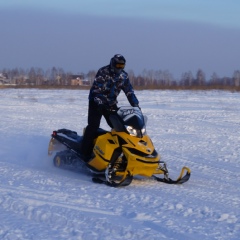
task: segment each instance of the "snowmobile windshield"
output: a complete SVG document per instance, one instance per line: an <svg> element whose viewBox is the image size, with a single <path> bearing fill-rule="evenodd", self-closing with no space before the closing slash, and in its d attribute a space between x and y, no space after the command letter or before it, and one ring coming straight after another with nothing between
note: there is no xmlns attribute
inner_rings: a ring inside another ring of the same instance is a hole
<svg viewBox="0 0 240 240"><path fill-rule="evenodd" d="M145 126L144 119L143 115L141 111L138 107L123 107L119 108L118 112L117 112L119 116L123 121L124 125L131 126L136 129L139 130L140 130Z"/></svg>
<svg viewBox="0 0 240 240"><path fill-rule="evenodd" d="M123 131L128 133L133 136L140 137L145 134L146 131L145 126L145 119L141 111L138 107L120 107L117 112L117 114L110 117L110 119L113 125L113 127L116 131L121 132Z"/></svg>

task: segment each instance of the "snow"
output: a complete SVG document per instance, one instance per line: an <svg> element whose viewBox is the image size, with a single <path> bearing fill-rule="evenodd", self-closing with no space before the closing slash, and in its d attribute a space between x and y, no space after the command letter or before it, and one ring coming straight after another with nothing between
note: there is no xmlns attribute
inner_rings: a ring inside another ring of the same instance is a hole
<svg viewBox="0 0 240 240"><path fill-rule="evenodd" d="M47 90L25 89L1 89L0 94L0 139L1 143L0 154L0 239L10 240L25 239L75 239L91 240L98 239L140 239L213 240L235 240L240 239L240 133L240 94L221 91L136 91L143 113L148 116L147 131L163 160L167 162L171 178L176 179L183 166L188 166L192 172L190 180L182 185L169 185L144 178L135 178L130 186L119 188L114 188L93 183L88 173L56 169L52 163L52 158L47 155L48 144L52 131L61 128L68 128L81 133L87 121L88 90ZM119 105L128 105L125 95L121 94L119 98ZM106 122L102 120L102 127L108 129Z"/></svg>

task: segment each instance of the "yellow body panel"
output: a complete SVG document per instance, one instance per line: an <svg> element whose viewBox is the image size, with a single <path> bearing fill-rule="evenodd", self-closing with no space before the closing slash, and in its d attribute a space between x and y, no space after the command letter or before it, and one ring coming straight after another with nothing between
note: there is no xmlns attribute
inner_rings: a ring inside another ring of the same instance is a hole
<svg viewBox="0 0 240 240"><path fill-rule="evenodd" d="M92 167L99 171L102 171L106 169L109 163L114 152L117 148L121 147L121 150L126 158L128 162L126 171L127 170L133 175L142 175L147 177L152 176L154 172L158 169L159 165L160 157L158 154L154 157L150 155L154 152L154 147L150 138L146 135L141 138L134 137L124 132L117 132L113 131L106 134L99 136L96 141L93 152L94 152L95 156L88 164ZM118 135L126 143L121 146L118 141ZM144 155L148 157L140 156ZM119 173L120 175L123 173Z"/></svg>
<svg viewBox="0 0 240 240"><path fill-rule="evenodd" d="M132 174L133 175L141 175L149 177L153 175L154 171L155 172L159 165L159 157L153 158L150 159L145 157L141 157L131 154L127 148L123 148L124 155L126 156L128 160L128 164L127 168Z"/></svg>
<svg viewBox="0 0 240 240"><path fill-rule="evenodd" d="M106 133L106 134L99 136L96 140L93 151L95 155L95 157L89 162L88 163L89 165L99 171L102 171L106 169L111 159L113 153L115 149L119 147L119 145L116 137L112 136L112 134L110 133Z"/></svg>

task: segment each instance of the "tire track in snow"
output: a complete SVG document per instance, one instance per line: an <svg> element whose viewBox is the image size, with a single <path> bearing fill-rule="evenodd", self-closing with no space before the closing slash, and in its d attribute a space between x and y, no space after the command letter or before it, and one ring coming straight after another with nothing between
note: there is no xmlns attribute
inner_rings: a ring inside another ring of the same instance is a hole
<svg viewBox="0 0 240 240"><path fill-rule="evenodd" d="M81 226L76 222L76 219L81 219L85 222L91 221L95 224L101 219L103 225L106 224L114 227L120 224L123 228L136 229L141 229L148 234L146 235L145 239L159 239L159 237L167 239L201 239L201 236L191 238L189 234L180 233L179 230L168 228L170 223L168 220L167 225L157 218L158 215L148 213L144 211L138 212L133 211L131 212L118 212L89 207L88 206L87 201L84 207L79 206L79 203L72 201L68 201L71 197L71 195L62 195L58 192L54 192L37 190L20 187L9 187L0 185L1 198L0 207L5 211L11 212L18 216L25 217L28 221L39 222L47 224L50 226L54 221L55 228L59 229L63 226L68 226L65 228L75 228L72 226ZM142 183L147 187L153 185L152 181L145 182L143 179ZM64 216L71 216L71 219L68 219ZM62 231L60 235L65 235Z"/></svg>
<svg viewBox="0 0 240 240"><path fill-rule="evenodd" d="M57 193L51 193L49 192L30 189L26 189L17 187L5 187L0 185L1 198L1 202L0 205L5 206L7 206L6 202L10 201L9 207L17 202L21 202L27 204L25 205L31 204L29 205L37 207L41 206L46 205L53 207L58 207L84 212L97 214L104 215L117 215L117 214L106 210L102 210L95 208L84 207L80 207L70 203L69 201L65 202L61 201L61 194Z"/></svg>
<svg viewBox="0 0 240 240"><path fill-rule="evenodd" d="M138 229L136 234L142 237L144 231L145 239L159 239L159 237L166 239L166 230L162 227L158 226L154 226L145 219L144 221L133 218L113 211L103 210L96 208L87 207L87 202L85 207L78 206L78 203L71 203L62 201L58 201L58 193L51 193L49 192L17 187L8 187L0 185L0 190L1 194L0 203L1 212L7 212L15 214L17 217L21 216L29 221L37 223L37 222L46 223L50 228L53 222L55 227L58 226L57 230L64 228L73 228L80 225L80 223L92 221L90 225L94 225L98 224L103 227L107 225L114 228L120 224L119 228L128 229L120 231L131 232L133 236L134 229ZM64 217L72 215L71 219ZM170 233L168 239L173 239ZM77 219L81 219L78 224ZM100 225L98 221L103 221ZM61 236L63 236L64 232L61 232ZM150 235L149 231L153 231ZM93 235L91 239L95 239ZM89 226L85 227L89 229ZM139 229L143 229L140 232ZM122 239L126 239L123 236Z"/></svg>

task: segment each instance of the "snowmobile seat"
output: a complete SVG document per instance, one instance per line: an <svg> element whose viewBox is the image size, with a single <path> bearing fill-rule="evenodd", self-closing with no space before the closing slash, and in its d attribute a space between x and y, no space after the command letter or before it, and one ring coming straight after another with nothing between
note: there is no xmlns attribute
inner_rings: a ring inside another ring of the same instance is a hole
<svg viewBox="0 0 240 240"><path fill-rule="evenodd" d="M70 138L78 140L78 136L79 137L77 133L77 132L69 130L70 129L60 129L56 132L61 133L67 136L67 137L71 137Z"/></svg>

